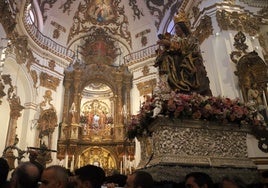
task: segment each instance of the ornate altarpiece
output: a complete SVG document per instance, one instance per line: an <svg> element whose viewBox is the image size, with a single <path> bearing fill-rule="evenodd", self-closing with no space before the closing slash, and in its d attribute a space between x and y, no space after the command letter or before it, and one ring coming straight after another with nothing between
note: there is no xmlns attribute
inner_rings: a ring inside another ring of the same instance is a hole
<svg viewBox="0 0 268 188"><path fill-rule="evenodd" d="M58 142L58 158L62 159L67 155L72 157L67 157L69 165L74 157L75 159L74 169L87 164L93 164L101 166L109 174L115 170L119 171L121 161L123 161L123 156L130 156L130 160L134 158L134 145L125 140L125 124L130 115L130 91L132 87L132 75L126 66L116 66L114 63L118 55L115 50L115 41L110 37L101 29L96 29L96 33L87 37L81 47L81 60L75 59L65 71L65 76L63 85L65 89L64 98L62 122L60 128L60 136ZM100 89L101 95L98 95L98 91L93 90L97 85ZM93 88L92 93L87 93L88 88ZM110 88L105 91L101 89L103 87Z"/></svg>
<svg viewBox="0 0 268 188"><path fill-rule="evenodd" d="M234 47L237 49L231 53L230 56L231 60L236 64L237 71L235 71L235 74L238 78L238 83L245 103L246 103L256 109L257 117L263 119L268 123L268 107L267 103L268 97L268 93L267 89L268 85L268 67L267 63L260 57L256 51L247 52L248 47L246 43L246 37L243 32L239 31L234 38ZM258 140L258 148L264 152L268 152L268 131L260 129L257 127L253 129L253 131L255 136Z"/></svg>

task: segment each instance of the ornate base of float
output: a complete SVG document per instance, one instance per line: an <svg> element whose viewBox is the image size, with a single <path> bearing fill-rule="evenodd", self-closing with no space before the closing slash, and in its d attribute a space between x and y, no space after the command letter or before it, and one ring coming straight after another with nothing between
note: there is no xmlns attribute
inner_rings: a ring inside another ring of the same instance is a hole
<svg viewBox="0 0 268 188"><path fill-rule="evenodd" d="M213 179L216 182L220 181L222 177L232 175L238 176L243 179L246 183L252 183L256 181L258 176L256 166L247 156L247 150L246 137L249 132L249 129L233 124L219 124L210 122L186 120L182 121L162 117L157 119L149 126L153 133L151 137L143 137L139 138L141 145L141 153L143 153L139 167L151 173L156 181L168 181L179 182L183 181L186 174L195 171L200 171L208 173Z"/></svg>

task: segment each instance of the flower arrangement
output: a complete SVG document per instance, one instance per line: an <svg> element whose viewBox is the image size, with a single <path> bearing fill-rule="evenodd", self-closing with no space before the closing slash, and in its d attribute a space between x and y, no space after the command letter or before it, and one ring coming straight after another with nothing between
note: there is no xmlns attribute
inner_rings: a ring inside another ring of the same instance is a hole
<svg viewBox="0 0 268 188"><path fill-rule="evenodd" d="M159 97L155 96L151 98L147 96L147 98L141 107L139 114L133 115L129 123L127 133L128 138L132 139L139 136L145 135L150 136L151 132L149 131L148 126L153 120L159 116L166 116L170 118L185 119L189 119L209 121L216 121L224 123L234 123L240 125L249 125L261 127L265 127L266 124L263 118L260 118L259 114L255 107L251 104L244 104L238 99L233 99L221 97L207 96L203 96L199 94L190 94L192 95L177 93L171 90L171 93L165 96L164 99Z"/></svg>

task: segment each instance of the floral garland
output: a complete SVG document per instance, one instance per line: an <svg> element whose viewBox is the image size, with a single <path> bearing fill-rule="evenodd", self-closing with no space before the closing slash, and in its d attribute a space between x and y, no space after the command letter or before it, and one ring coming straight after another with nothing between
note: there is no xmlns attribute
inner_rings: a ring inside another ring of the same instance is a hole
<svg viewBox="0 0 268 188"><path fill-rule="evenodd" d="M159 116L166 116L170 118L184 119L188 119L223 122L221 124L228 123L232 123L240 125L251 125L255 127L260 127L266 129L266 125L265 121L253 105L249 103L244 105L239 99L233 99L221 97L208 96L204 96L197 94L190 94L192 95L177 93L172 90L169 94L164 97L159 97L155 96L151 98L147 96L147 100L143 103L139 114L132 116L131 120L128 125L127 135L129 139L141 136L150 136L151 132L149 131L148 126L153 120Z"/></svg>

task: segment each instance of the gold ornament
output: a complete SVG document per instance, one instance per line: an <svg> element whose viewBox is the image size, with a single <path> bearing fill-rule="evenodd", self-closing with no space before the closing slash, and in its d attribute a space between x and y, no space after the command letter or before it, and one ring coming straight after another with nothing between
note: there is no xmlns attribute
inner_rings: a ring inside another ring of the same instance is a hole
<svg viewBox="0 0 268 188"><path fill-rule="evenodd" d="M174 16L174 22L177 23L181 22L185 23L189 21L188 20L187 17L183 11L182 11L178 13Z"/></svg>

